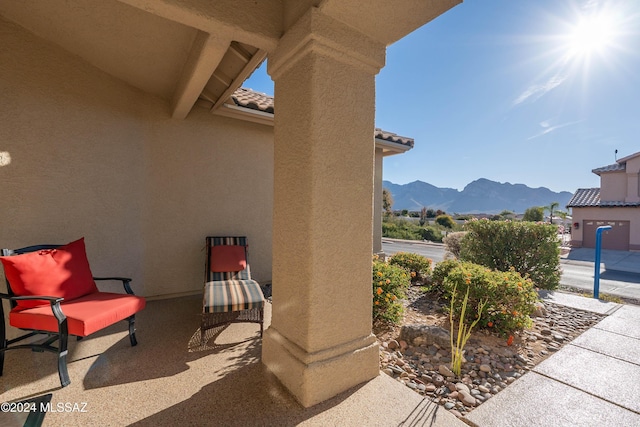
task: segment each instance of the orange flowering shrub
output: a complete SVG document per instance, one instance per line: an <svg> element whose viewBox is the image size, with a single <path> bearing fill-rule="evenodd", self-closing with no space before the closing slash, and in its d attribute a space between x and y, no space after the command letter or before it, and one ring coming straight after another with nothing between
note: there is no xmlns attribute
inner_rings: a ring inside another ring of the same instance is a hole
<svg viewBox="0 0 640 427"><path fill-rule="evenodd" d="M422 282L430 276L432 260L421 255L413 253L403 252L399 252L390 257L389 264L399 266L405 268L411 276L411 282L421 281Z"/></svg>
<svg viewBox="0 0 640 427"><path fill-rule="evenodd" d="M401 303L401 299L405 298L405 292L410 284L410 274L404 269L398 266L383 262L374 257L372 270L373 300L373 319L388 322L396 323L402 319L403 307Z"/></svg>
<svg viewBox="0 0 640 427"><path fill-rule="evenodd" d="M443 280L444 296L450 298L456 292L455 298L461 300L469 288L469 299L468 304L471 309L467 314L467 322L473 322L474 311L481 301L487 301L477 326L484 327L506 334L512 331L532 326L530 315L534 311L538 296L530 279L523 279L521 275L513 270L505 272L495 271L476 264L465 262L447 263L447 275ZM462 314L454 307L454 315L458 316Z"/></svg>

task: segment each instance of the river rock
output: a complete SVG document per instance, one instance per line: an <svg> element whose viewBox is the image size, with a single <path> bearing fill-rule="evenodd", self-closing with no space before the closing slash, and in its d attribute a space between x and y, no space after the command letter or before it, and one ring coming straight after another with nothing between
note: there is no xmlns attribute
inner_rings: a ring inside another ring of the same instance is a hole
<svg viewBox="0 0 640 427"><path fill-rule="evenodd" d="M447 348L450 344L450 338L449 333L446 329L432 325L410 324L402 326L399 339L403 340L416 346L423 346L436 345Z"/></svg>
<svg viewBox="0 0 640 427"><path fill-rule="evenodd" d="M460 382L455 384L455 388L459 391L464 391L468 393L470 392L470 390L468 386L463 383Z"/></svg>
<svg viewBox="0 0 640 427"><path fill-rule="evenodd" d="M444 376L445 377L455 377L455 375L448 367L444 365L440 365L438 370L440 374Z"/></svg>
<svg viewBox="0 0 640 427"><path fill-rule="evenodd" d="M469 393L468 393L464 391L459 391L458 394L458 399L466 406L474 407L477 403L476 398Z"/></svg>

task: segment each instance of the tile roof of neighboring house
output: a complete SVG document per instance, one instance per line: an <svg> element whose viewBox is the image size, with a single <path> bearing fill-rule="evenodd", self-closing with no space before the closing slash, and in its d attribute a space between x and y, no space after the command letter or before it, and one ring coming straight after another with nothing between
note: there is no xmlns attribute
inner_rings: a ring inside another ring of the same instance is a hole
<svg viewBox="0 0 640 427"><path fill-rule="evenodd" d="M617 160L617 162L621 163L640 156L640 152L637 152L623 158Z"/></svg>
<svg viewBox="0 0 640 427"><path fill-rule="evenodd" d="M598 175L608 172L625 171L626 169L626 162L631 159L640 156L640 152L635 153L617 160L615 164L613 164L597 168L592 170L592 172Z"/></svg>
<svg viewBox="0 0 640 427"><path fill-rule="evenodd" d="M626 163L616 163L614 164L605 166L597 168L592 170L592 172L598 175L602 174L601 173L617 171L624 171L626 168Z"/></svg>
<svg viewBox="0 0 640 427"><path fill-rule="evenodd" d="M245 88L238 88L231 97L231 99L236 106L272 114L274 113L274 97ZM410 147L411 149L414 145L414 140L411 138L400 136L394 133L388 132L378 128L376 128L374 132L374 137L386 141Z"/></svg>
<svg viewBox="0 0 640 427"><path fill-rule="evenodd" d="M566 206L567 208L582 207L640 207L640 202L609 201L600 201L600 188L588 188L586 189L578 189Z"/></svg>
<svg viewBox="0 0 640 427"><path fill-rule="evenodd" d="M566 207L594 207L599 206L600 200L600 188L588 188L586 189L578 189L574 194L568 203Z"/></svg>

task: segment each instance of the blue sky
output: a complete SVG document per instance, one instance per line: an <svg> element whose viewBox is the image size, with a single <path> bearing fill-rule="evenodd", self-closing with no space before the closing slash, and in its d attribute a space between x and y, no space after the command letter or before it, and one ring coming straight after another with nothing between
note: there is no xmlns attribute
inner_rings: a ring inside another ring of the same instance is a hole
<svg viewBox="0 0 640 427"><path fill-rule="evenodd" d="M615 163L615 149L619 159L640 150L640 0L468 0L387 48L386 66L376 76L376 127L415 139L415 148L405 154L388 157L384 162L384 179L399 184L420 180L439 186L459 189L479 178L572 192L578 188L599 187L599 177L590 171L594 168ZM273 85L262 65L243 86L273 95Z"/></svg>

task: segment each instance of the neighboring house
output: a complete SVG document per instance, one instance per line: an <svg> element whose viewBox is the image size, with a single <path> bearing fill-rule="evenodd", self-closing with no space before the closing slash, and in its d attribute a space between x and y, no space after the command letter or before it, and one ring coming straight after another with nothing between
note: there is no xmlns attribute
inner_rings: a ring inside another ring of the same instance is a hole
<svg viewBox="0 0 640 427"><path fill-rule="evenodd" d="M206 235L248 235L249 257L256 280L273 280L272 318L262 340L262 361L304 406L310 406L379 375L379 347L371 329L371 267L374 187L384 151L405 149L382 134L376 149L372 143L375 115L375 76L385 64L387 47L462 1L458 0L372 0L365 3L354 0L276 0L268 1L202 0L104 0L96 3L79 0L0 0L0 217L0 245L13 248L40 243L66 243L84 235L93 273L132 276L134 291L148 297L167 297L198 293L202 287L204 262L202 249ZM277 100L277 115L257 109L244 117L261 116L252 121L226 117L228 100L266 57Z"/></svg>
<svg viewBox="0 0 640 427"><path fill-rule="evenodd" d="M594 248L596 231L599 226L610 225L612 229L604 232L602 239L602 248L627 251L632 250L640 250L640 151L620 159L614 164L591 170L600 177L601 183L600 188L592 188L578 189L568 203L566 208L572 208L572 246Z"/></svg>

